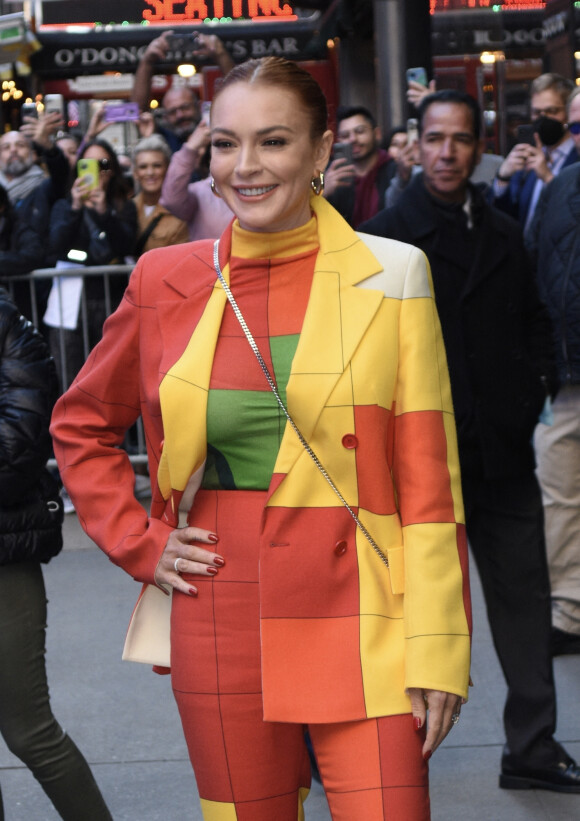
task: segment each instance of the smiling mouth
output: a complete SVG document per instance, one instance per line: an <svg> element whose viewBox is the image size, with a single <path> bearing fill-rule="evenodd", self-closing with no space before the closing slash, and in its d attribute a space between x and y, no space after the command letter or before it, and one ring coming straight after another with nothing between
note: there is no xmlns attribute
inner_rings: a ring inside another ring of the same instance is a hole
<svg viewBox="0 0 580 821"><path fill-rule="evenodd" d="M257 188L238 188L237 191L240 194L247 197L258 196L268 193L276 188L276 185L272 185L270 186L265 186Z"/></svg>

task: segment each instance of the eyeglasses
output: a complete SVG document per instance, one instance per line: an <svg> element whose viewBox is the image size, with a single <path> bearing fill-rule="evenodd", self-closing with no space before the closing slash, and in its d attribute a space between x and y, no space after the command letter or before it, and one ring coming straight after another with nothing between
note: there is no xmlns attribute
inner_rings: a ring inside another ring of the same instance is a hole
<svg viewBox="0 0 580 821"><path fill-rule="evenodd" d="M112 164L110 160L106 158L103 158L98 160L99 168L101 171L107 171L112 170Z"/></svg>
<svg viewBox="0 0 580 821"><path fill-rule="evenodd" d="M346 140L352 135L361 136L367 132L373 130L371 126L367 126L361 125L356 127L350 131L338 131L338 138L341 140Z"/></svg>
<svg viewBox="0 0 580 821"><path fill-rule="evenodd" d="M560 111L565 110L564 104L559 106L550 106L545 108L537 109L532 107L531 112L532 120L542 116L552 117L556 117Z"/></svg>
<svg viewBox="0 0 580 821"><path fill-rule="evenodd" d="M572 135L579 135L580 133L580 121L575 121L577 122L572 122L568 123L568 129Z"/></svg>
<svg viewBox="0 0 580 821"><path fill-rule="evenodd" d="M164 112L166 117L172 117L176 116L180 113L193 113L196 107L194 103L185 103L170 109L165 109Z"/></svg>

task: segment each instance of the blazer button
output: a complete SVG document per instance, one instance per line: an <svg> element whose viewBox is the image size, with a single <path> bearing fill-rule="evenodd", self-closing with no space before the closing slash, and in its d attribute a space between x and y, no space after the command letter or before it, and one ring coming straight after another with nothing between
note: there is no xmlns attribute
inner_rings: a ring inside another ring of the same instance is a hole
<svg viewBox="0 0 580 821"><path fill-rule="evenodd" d="M334 552L337 557L343 556L347 551L347 542L344 540L340 540L335 543Z"/></svg>
<svg viewBox="0 0 580 821"><path fill-rule="evenodd" d="M342 441L343 446L347 449L355 449L358 445L358 438L353 434L347 434L343 436Z"/></svg>

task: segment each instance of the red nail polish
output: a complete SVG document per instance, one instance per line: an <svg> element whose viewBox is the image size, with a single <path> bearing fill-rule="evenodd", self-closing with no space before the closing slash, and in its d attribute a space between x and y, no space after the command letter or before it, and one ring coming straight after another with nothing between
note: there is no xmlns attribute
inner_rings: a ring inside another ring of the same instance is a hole
<svg viewBox="0 0 580 821"><path fill-rule="evenodd" d="M206 571L208 575L214 576L218 573L218 569L216 567L210 566L208 567L207 567Z"/></svg>
<svg viewBox="0 0 580 821"><path fill-rule="evenodd" d="M222 557L216 556L214 559L214 564L219 567L223 567L225 565L225 561Z"/></svg>
<svg viewBox="0 0 580 821"><path fill-rule="evenodd" d="M189 588L189 594L194 597L198 595L198 593L197 589L193 588Z"/></svg>
<svg viewBox="0 0 580 821"><path fill-rule="evenodd" d="M420 718L419 717L415 717L413 721L415 731L419 731L420 730L422 726L422 722Z"/></svg>
<svg viewBox="0 0 580 821"><path fill-rule="evenodd" d="M215 534L214 535L213 533L208 535L208 541L213 542L211 543L216 543L219 541L219 537Z"/></svg>
<svg viewBox="0 0 580 821"><path fill-rule="evenodd" d="M430 759L432 755L432 751L430 750L428 750L423 756L423 757L426 762Z"/></svg>

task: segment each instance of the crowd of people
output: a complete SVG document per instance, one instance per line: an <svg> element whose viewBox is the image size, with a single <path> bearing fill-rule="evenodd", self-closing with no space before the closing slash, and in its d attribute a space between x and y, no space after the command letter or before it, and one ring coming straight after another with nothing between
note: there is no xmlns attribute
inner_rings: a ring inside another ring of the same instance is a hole
<svg viewBox="0 0 580 821"><path fill-rule="evenodd" d="M88 534L117 563L143 585L138 618L156 595L171 617L164 646L150 650L157 670L169 668L206 821L228 816L266 821L298 818L313 768L321 776L335 821L429 821L428 759L457 722L468 695L471 626L467 542L480 575L494 644L507 683L500 787L580 793L580 768L554 736L557 716L552 656L580 652L580 495L575 481L580 433L580 95L564 77L545 73L530 85L532 140L517 142L506 157L489 157L483 173L482 112L468 93L409 83L418 133L397 126L384 137L371 111L361 106L338 108L335 131L329 130L325 98L312 76L292 62L271 57L235 65L217 37L200 37L199 47L226 75L212 100L211 121L190 88L173 88L164 96L162 125L148 111L152 73L170 45L168 32L152 40L138 67L133 95L143 111L129 175L103 134L104 110L96 110L85 134L68 134L58 113L39 117L0 137L0 260L5 278L43 267L135 265L129 283L122 272L38 283L34 299L26 281L1 294L3 341L17 328L46 386L36 434L44 444L56 378L60 388L51 428L60 475ZM7 444L0 412L0 481L26 476L25 493L0 504L0 586L21 585L44 618L41 565L59 550L18 552L11 530L14 505L47 499L44 446L27 462ZM126 446L139 417L144 425L152 506L149 514L135 498L135 475ZM70 768L92 794L94 819L111 817L80 753L67 737ZM0 730L11 699L27 700L20 676L0 678ZM63 818L79 818L54 792L45 788ZM19 315L35 320L57 362L55 371L38 332ZM32 376L11 371L15 397ZM45 691L40 705L58 732ZM15 655L14 642L2 641L0 654ZM41 761L28 764L43 786ZM0 367L15 353L6 341Z"/></svg>

